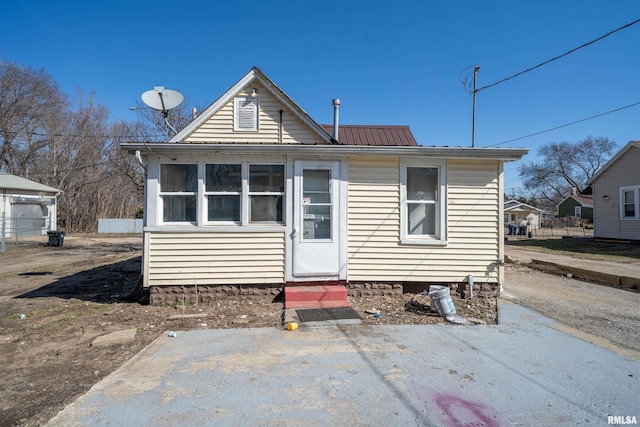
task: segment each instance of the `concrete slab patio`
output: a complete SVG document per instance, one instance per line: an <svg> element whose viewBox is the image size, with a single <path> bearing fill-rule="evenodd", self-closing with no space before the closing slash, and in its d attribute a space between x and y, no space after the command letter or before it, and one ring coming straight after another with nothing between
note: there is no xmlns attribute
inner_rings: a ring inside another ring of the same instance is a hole
<svg viewBox="0 0 640 427"><path fill-rule="evenodd" d="M162 336L120 369L99 383L48 423L52 426L150 425L159 426L195 425L362 426L478 426L607 425L608 416L634 416L640 419L640 363L551 328L552 321L516 304L501 301L499 326L350 326L289 331L270 328L178 332L176 337Z"/></svg>

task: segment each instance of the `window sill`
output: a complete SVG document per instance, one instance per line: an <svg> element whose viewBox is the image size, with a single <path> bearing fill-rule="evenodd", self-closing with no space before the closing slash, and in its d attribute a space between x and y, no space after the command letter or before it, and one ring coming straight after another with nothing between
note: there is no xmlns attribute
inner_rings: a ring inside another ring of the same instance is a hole
<svg viewBox="0 0 640 427"><path fill-rule="evenodd" d="M441 246L443 247L448 245L448 242L446 240L424 239L408 239L404 238L406 239L401 239L400 244L403 245L409 245L432 246Z"/></svg>
<svg viewBox="0 0 640 427"><path fill-rule="evenodd" d="M287 229L285 225L250 225L246 226L234 225L205 225L201 226L177 225L164 225L160 226L149 226L144 228L144 232L169 233L177 233L175 232L185 233L225 232L247 233L258 232L283 232Z"/></svg>

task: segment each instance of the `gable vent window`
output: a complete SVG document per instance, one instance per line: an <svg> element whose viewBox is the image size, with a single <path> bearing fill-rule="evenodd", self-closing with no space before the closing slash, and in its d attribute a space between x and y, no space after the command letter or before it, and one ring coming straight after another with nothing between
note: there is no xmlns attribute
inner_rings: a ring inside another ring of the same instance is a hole
<svg viewBox="0 0 640 427"><path fill-rule="evenodd" d="M235 99L235 107L234 130L239 131L258 131L258 97L239 97Z"/></svg>

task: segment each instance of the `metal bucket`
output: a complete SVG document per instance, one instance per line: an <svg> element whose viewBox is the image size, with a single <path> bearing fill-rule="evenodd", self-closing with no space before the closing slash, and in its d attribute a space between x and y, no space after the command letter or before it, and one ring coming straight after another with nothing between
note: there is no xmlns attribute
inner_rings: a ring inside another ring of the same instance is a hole
<svg viewBox="0 0 640 427"><path fill-rule="evenodd" d="M429 287L430 306L432 311L437 311L439 315L445 317L450 316L456 314L456 310L450 295L450 291L448 287L444 286L439 286L435 285Z"/></svg>

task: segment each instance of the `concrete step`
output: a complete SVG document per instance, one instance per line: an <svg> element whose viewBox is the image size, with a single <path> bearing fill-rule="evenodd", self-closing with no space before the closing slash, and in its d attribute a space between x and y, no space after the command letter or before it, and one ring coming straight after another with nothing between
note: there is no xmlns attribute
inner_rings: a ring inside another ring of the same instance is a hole
<svg viewBox="0 0 640 427"><path fill-rule="evenodd" d="M341 285L307 285L303 286L285 286L284 290L285 296L285 308L318 308L341 307L349 306L347 299L347 291L345 286Z"/></svg>

